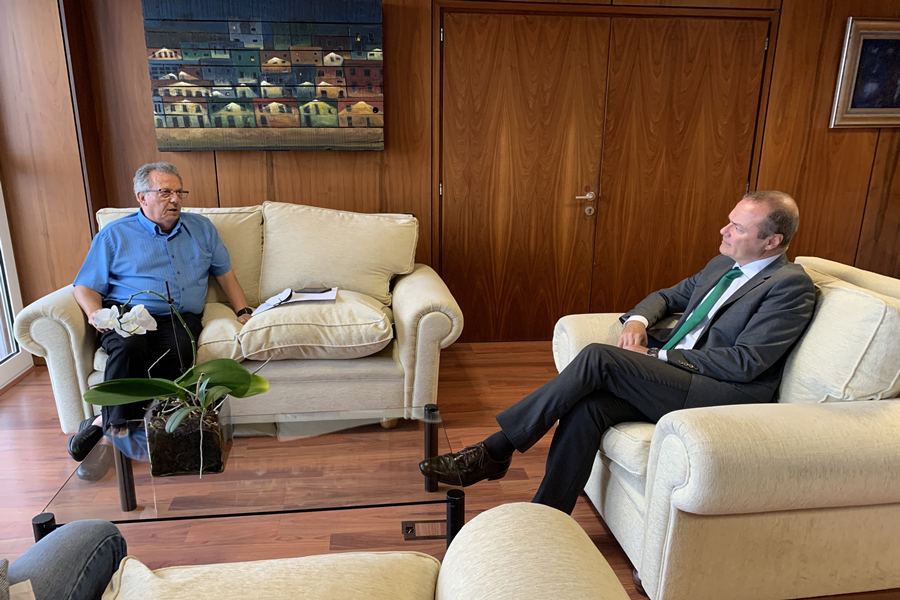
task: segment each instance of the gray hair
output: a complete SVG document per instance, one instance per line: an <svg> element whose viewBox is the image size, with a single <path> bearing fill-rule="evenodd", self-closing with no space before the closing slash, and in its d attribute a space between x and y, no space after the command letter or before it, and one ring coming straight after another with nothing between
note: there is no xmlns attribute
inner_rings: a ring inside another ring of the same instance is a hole
<svg viewBox="0 0 900 600"><path fill-rule="evenodd" d="M794 199L789 195L779 191L755 191L745 195L742 199L765 204L769 207L769 212L762 220L759 225L758 239L764 239L775 234L781 234L784 238L777 248L786 249L799 228L799 209Z"/></svg>
<svg viewBox="0 0 900 600"><path fill-rule="evenodd" d="M136 172L133 181L133 189L135 194L149 190L151 185L150 180L150 173L155 172L177 176L181 185L183 181L176 167L170 163L166 162L155 162L146 164L140 167Z"/></svg>

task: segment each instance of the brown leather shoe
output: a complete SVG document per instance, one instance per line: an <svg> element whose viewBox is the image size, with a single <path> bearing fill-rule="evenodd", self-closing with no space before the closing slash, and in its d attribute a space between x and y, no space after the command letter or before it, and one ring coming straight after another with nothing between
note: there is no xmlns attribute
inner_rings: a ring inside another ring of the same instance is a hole
<svg viewBox="0 0 900 600"><path fill-rule="evenodd" d="M420 472L427 477L436 477L440 482L450 485L468 486L485 479L494 480L504 477L508 471L512 458L499 462L492 459L488 453L483 443L479 443L468 447L457 453L449 453L425 460L419 463Z"/></svg>

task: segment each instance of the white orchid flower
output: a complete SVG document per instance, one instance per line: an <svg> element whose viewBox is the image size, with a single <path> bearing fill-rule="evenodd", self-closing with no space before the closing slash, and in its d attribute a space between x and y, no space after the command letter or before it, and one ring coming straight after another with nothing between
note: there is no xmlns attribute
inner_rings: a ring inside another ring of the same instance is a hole
<svg viewBox="0 0 900 600"><path fill-rule="evenodd" d="M114 329L118 324L119 314L117 305L112 307L100 309L94 313L94 323L98 329Z"/></svg>
<svg viewBox="0 0 900 600"><path fill-rule="evenodd" d="M116 331L123 337L129 337L132 335L142 335L149 331L154 331L158 328L155 320L149 313L142 304L135 306L121 317L115 327Z"/></svg>
<svg viewBox="0 0 900 600"><path fill-rule="evenodd" d="M129 311L120 316L118 306L98 310L94 315L94 323L98 329L113 329L123 337L129 337L133 335L141 335L157 329L157 323L142 304L135 306Z"/></svg>

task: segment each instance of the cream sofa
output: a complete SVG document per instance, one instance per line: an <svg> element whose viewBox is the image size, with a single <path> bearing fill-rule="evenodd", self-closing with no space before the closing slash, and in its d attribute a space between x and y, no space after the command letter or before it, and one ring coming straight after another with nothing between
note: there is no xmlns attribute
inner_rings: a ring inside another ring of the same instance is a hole
<svg viewBox="0 0 900 600"><path fill-rule="evenodd" d="M818 258L798 258L817 286L816 316L787 361L778 403L690 409L668 414L655 425L647 423L621 423L605 433L585 492L639 571L645 590L653 600L770 600L811 597L900 587L900 402L889 400L900 395L900 281ZM565 316L556 326L552 348L558 370L564 368L584 345L594 342L615 344L622 327L616 314Z"/></svg>
<svg viewBox="0 0 900 600"><path fill-rule="evenodd" d="M297 303L278 307L253 317L242 327L218 284L211 278L198 350L198 362L223 356L243 361L251 372L272 358L261 373L270 381L270 391L263 396L232 400L233 414L277 414L294 412L397 409L392 412L408 417L411 409L436 402L440 350L457 340L464 324L460 308L439 276L428 266L414 263L418 231L418 221L410 215L373 215L270 202L257 207L184 210L205 215L213 222L231 256L232 266L252 308L289 287L334 286L339 288L336 302ZM88 387L103 380L106 356L68 286L35 301L15 317L15 336L23 348L46 359L63 432L74 433L81 421L96 411L81 398ZM101 228L137 209L99 210L97 217Z"/></svg>
<svg viewBox="0 0 900 600"><path fill-rule="evenodd" d="M102 600L146 600L156 598L175 600L224 600L254 598L304 600L488 600L629 600L613 571L581 527L569 515L542 505L518 503L499 506L479 515L465 525L449 547L442 564L431 556L416 552L378 552L335 554L255 562L164 568L152 572L134 557L123 559Z"/></svg>

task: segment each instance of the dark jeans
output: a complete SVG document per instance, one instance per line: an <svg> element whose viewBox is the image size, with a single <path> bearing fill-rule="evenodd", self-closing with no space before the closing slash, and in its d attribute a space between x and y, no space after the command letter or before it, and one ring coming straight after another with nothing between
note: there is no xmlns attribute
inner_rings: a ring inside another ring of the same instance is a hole
<svg viewBox="0 0 900 600"><path fill-rule="evenodd" d="M85 520L65 524L42 539L9 565L9 578L11 584L30 580L37 600L99 600L121 561L127 554L126 542L114 524L105 521Z"/></svg>
<svg viewBox="0 0 900 600"><path fill-rule="evenodd" d="M153 316L157 323L157 331L149 331L145 334L123 337L113 330L107 331L101 334L101 344L108 356L104 377L106 381L122 378L153 378L177 379L192 363L192 351L189 337L177 317L166 316ZM145 401L125 405L102 408L103 421L105 428L116 419L143 419ZM201 315L182 313L182 318L194 336L195 340L199 338L202 327ZM179 350L182 356L179 361Z"/></svg>
<svg viewBox="0 0 900 600"><path fill-rule="evenodd" d="M545 476L533 501L553 507L570 514L589 477L602 434L608 428L618 423L630 421L645 421L656 422L665 414L683 408L694 377L702 377L712 382L717 392L716 404L746 403L749 398L728 384L690 373L658 359L603 344L591 344L582 350L574 360L555 378L496 417L504 433L519 451L524 452L540 439L558 420L559 424L550 447Z"/></svg>

